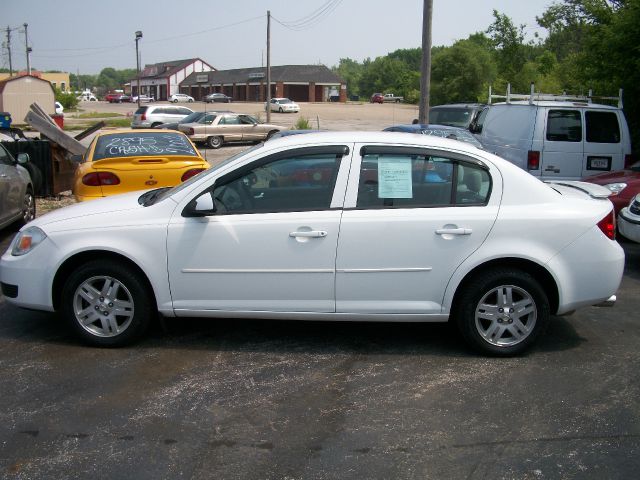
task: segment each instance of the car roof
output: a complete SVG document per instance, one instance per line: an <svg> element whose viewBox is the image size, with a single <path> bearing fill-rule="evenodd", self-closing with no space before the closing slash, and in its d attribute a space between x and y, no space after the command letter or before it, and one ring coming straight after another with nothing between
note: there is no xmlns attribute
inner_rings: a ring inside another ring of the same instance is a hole
<svg viewBox="0 0 640 480"><path fill-rule="evenodd" d="M472 102L468 102L470 103L457 103L438 105L429 108L433 109L456 108L478 108L486 106L486 104L482 103Z"/></svg>
<svg viewBox="0 0 640 480"><path fill-rule="evenodd" d="M346 144L355 143L386 144L402 145L453 150L477 155L481 150L469 143L430 135L417 135L413 133L374 131L343 131L333 132L318 132L301 135L290 135L272 139L267 143L270 145L288 147L311 145L326 143L342 143Z"/></svg>

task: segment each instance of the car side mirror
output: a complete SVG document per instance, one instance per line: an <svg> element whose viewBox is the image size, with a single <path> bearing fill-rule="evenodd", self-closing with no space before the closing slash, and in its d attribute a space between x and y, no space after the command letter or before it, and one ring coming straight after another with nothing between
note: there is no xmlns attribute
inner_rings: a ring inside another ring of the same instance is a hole
<svg viewBox="0 0 640 480"><path fill-rule="evenodd" d="M17 162L22 165L23 165L29 162L30 158L28 154L26 153L19 153L16 158Z"/></svg>
<svg viewBox="0 0 640 480"><path fill-rule="evenodd" d="M214 215L216 213L216 209L212 197L211 192L207 192L192 200L185 208L182 215L184 217L202 217Z"/></svg>

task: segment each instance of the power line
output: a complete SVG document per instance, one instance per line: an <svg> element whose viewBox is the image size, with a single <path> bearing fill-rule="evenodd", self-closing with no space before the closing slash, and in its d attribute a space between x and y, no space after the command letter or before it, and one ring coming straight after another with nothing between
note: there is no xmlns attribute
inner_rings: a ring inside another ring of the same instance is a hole
<svg viewBox="0 0 640 480"><path fill-rule="evenodd" d="M322 6L305 16L293 21L281 21L272 16L275 21L287 29L294 31L300 31L309 29L321 22L324 18L335 10L343 0L329 0L322 5Z"/></svg>

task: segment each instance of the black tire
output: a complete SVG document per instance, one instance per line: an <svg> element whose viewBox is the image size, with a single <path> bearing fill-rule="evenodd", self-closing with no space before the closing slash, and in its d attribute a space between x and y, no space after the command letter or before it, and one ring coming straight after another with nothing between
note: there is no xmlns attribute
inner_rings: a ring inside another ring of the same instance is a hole
<svg viewBox="0 0 640 480"><path fill-rule="evenodd" d="M163 124L160 122L155 122L151 124L151 128L155 128Z"/></svg>
<svg viewBox="0 0 640 480"><path fill-rule="evenodd" d="M223 137L219 136L210 136L212 137L208 137L206 142L207 146L214 149L218 149L219 148L223 145L224 141L223 142Z"/></svg>
<svg viewBox="0 0 640 480"><path fill-rule="evenodd" d="M35 197L31 188L27 188L24 198L23 203L22 216L18 222L18 226L21 227L36 217L36 206Z"/></svg>
<svg viewBox="0 0 640 480"><path fill-rule="evenodd" d="M453 313L453 317L462 335L470 346L481 353L496 356L511 356L520 354L527 350L547 327L550 316L550 305L546 294L536 279L527 273L518 269L504 268L481 273L462 286L463 290L456 298Z"/></svg>
<svg viewBox="0 0 640 480"><path fill-rule="evenodd" d="M34 164L30 162L28 162L22 166L29 172L31 179L33 187L33 193L36 195L40 193L42 188L43 178L42 172L39 167Z"/></svg>
<svg viewBox="0 0 640 480"><path fill-rule="evenodd" d="M70 274L63 287L61 297L61 314L75 332L84 342L94 346L109 347L119 347L132 343L144 334L156 312L153 294L147 286L146 279L130 267L113 261L93 260L82 265Z"/></svg>
<svg viewBox="0 0 640 480"><path fill-rule="evenodd" d="M277 130L273 130L269 132L268 133L266 137L266 140L270 139L271 137L277 133L279 132Z"/></svg>

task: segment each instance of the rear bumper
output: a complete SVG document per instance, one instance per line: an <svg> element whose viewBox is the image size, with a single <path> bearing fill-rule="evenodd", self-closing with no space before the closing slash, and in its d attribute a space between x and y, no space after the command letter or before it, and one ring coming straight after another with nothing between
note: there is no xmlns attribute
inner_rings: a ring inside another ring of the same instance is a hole
<svg viewBox="0 0 640 480"><path fill-rule="evenodd" d="M617 295L613 295L606 300L595 305L593 306L600 307L613 307L615 304L617 300Z"/></svg>

